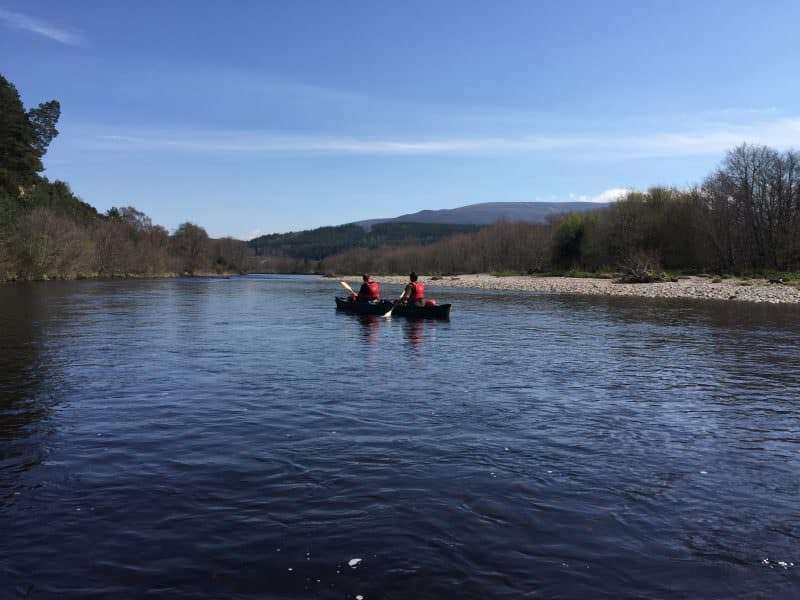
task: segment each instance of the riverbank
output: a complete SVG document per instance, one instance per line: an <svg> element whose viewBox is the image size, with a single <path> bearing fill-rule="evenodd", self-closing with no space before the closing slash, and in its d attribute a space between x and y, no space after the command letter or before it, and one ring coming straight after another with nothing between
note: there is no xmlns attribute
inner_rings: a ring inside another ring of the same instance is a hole
<svg viewBox="0 0 800 600"><path fill-rule="evenodd" d="M0 277L0 285L8 284L59 281L100 280L126 280L149 279L192 278L228 278L243 274L236 272L223 272L201 271L192 274L171 272L144 274L138 274L134 273L107 275L95 273L82 273L72 274L65 276L43 276L35 278L22 278L10 277L4 278Z"/></svg>
<svg viewBox="0 0 800 600"><path fill-rule="evenodd" d="M524 276L496 276L488 274L469 274L435 279L424 277L426 285L431 288L446 287L583 295L715 300L780 304L800 304L800 288L791 285L771 283L764 279L715 279L695 276L681 278L673 282L641 284L619 284L610 279ZM375 276L384 284L401 284L407 281L407 276ZM347 280L358 283L353 277Z"/></svg>

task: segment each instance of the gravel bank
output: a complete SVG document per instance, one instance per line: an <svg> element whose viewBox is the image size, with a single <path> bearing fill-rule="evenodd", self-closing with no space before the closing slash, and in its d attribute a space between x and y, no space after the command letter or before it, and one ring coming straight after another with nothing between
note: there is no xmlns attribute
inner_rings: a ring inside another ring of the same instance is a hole
<svg viewBox="0 0 800 600"><path fill-rule="evenodd" d="M608 279L522 276L498 277L487 274L472 274L433 280L429 277L423 278L427 286L434 288L438 286L495 290L506 290L586 295L627 296L657 298L681 298L782 304L791 303L800 304L800 289L789 285L771 284L765 280L749 280L747 285L736 279L727 279L715 284L710 278L688 277L675 282L644 284L618 284ZM383 284L402 284L408 279L401 276L375 276Z"/></svg>

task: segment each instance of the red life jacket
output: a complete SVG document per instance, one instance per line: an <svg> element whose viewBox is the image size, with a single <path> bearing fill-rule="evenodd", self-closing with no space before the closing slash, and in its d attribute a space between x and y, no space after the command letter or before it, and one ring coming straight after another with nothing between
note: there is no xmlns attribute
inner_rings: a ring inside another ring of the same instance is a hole
<svg viewBox="0 0 800 600"><path fill-rule="evenodd" d="M380 284L375 281L369 281L362 284L358 295L360 300L365 301L377 300L380 299Z"/></svg>
<svg viewBox="0 0 800 600"><path fill-rule="evenodd" d="M411 293L409 301L416 302L424 301L424 284L420 281L415 282L411 282Z"/></svg>

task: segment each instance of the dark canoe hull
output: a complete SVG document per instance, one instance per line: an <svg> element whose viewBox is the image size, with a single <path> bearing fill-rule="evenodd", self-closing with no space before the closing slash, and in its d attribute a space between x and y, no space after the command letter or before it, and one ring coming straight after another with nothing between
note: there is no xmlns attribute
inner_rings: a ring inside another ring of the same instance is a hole
<svg viewBox="0 0 800 600"><path fill-rule="evenodd" d="M421 307L412 305L398 305L392 312L393 315L411 318L449 319L451 304L441 304L443 305L425 306Z"/></svg>
<svg viewBox="0 0 800 600"><path fill-rule="evenodd" d="M426 306L422 307L410 305L399 305L393 309L392 315L410 318L421 318L444 319L449 318L451 304L442 304L444 305ZM383 315L392 307L392 303L386 300L375 303L367 303L351 302L347 299L336 296L336 309L355 314L372 315Z"/></svg>
<svg viewBox="0 0 800 600"><path fill-rule="evenodd" d="M373 315L383 315L392 307L391 302L384 300L375 303L359 302L352 302L345 298L335 297L337 309L354 314Z"/></svg>

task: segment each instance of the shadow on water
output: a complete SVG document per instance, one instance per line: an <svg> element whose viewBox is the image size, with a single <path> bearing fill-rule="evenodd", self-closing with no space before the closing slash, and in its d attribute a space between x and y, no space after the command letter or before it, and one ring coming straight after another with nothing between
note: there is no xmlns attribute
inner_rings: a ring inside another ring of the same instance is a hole
<svg viewBox="0 0 800 600"><path fill-rule="evenodd" d="M42 294L43 286L36 284L0 287L0 386L0 488L7 492L15 487L6 479L27 470L40 463L46 455L46 439L50 430L45 424L57 401L52 385L59 379L58 371L43 355L46 351L46 332L51 317L46 294Z"/></svg>

